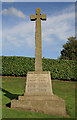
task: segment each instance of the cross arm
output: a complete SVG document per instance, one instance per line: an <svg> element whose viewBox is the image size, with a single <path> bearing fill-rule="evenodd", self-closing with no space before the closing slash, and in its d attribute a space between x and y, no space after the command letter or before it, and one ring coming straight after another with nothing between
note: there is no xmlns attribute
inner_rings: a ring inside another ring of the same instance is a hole
<svg viewBox="0 0 77 120"><path fill-rule="evenodd" d="M35 21L36 19L36 15L30 15L30 19L31 21Z"/></svg>
<svg viewBox="0 0 77 120"><path fill-rule="evenodd" d="M46 14L42 14L41 16L41 20L46 20Z"/></svg>

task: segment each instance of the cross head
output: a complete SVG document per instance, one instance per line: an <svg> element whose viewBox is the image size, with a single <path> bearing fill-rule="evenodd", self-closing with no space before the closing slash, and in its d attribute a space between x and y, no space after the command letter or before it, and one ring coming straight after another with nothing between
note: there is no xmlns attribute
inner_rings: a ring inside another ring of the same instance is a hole
<svg viewBox="0 0 77 120"><path fill-rule="evenodd" d="M31 21L34 21L38 19L42 20L46 20L46 14L42 14L41 16L41 10L42 9L38 8L36 10L36 15L31 15L30 17Z"/></svg>

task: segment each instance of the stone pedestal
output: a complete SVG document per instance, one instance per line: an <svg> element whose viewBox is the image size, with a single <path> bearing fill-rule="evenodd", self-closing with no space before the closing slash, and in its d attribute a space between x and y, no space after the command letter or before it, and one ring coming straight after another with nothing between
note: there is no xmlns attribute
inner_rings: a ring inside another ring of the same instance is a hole
<svg viewBox="0 0 77 120"><path fill-rule="evenodd" d="M52 86L51 81L50 72L48 71L44 71L38 72L40 71L36 72L36 71L34 72L28 72L27 75L26 87L25 91L24 96L20 96L19 95L18 100L12 100L11 103L11 108L22 109L36 112L40 112L50 114L52 114L66 116L65 103L65 101L61 98L53 94L52 90Z"/></svg>
<svg viewBox="0 0 77 120"><path fill-rule="evenodd" d="M51 79L50 72L48 71L35 71L33 72L28 72L27 75L26 87L24 95L49 95L53 94L52 91Z"/></svg>

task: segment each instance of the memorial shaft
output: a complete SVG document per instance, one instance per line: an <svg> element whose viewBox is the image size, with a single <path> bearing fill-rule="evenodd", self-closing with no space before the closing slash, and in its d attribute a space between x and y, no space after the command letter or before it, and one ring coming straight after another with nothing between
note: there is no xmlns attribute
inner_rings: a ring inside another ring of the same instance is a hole
<svg viewBox="0 0 77 120"><path fill-rule="evenodd" d="M41 34L41 20L46 20L46 14L42 14L41 16L41 10L42 9L38 8L36 10L36 15L31 15L31 19L32 21L36 20L36 24L35 37L35 71L42 71L42 47Z"/></svg>
<svg viewBox="0 0 77 120"><path fill-rule="evenodd" d="M41 34L41 22L40 17L41 16L37 15L36 26L35 40L35 71L42 71L42 47Z"/></svg>

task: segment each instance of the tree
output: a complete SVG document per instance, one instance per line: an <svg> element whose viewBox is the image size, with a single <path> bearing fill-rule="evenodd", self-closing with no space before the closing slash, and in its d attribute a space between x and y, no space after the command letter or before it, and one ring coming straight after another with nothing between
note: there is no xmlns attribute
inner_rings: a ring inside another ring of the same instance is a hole
<svg viewBox="0 0 77 120"><path fill-rule="evenodd" d="M77 60L77 42L76 37L69 37L67 43L63 45L63 51L62 49L60 59L74 60Z"/></svg>

